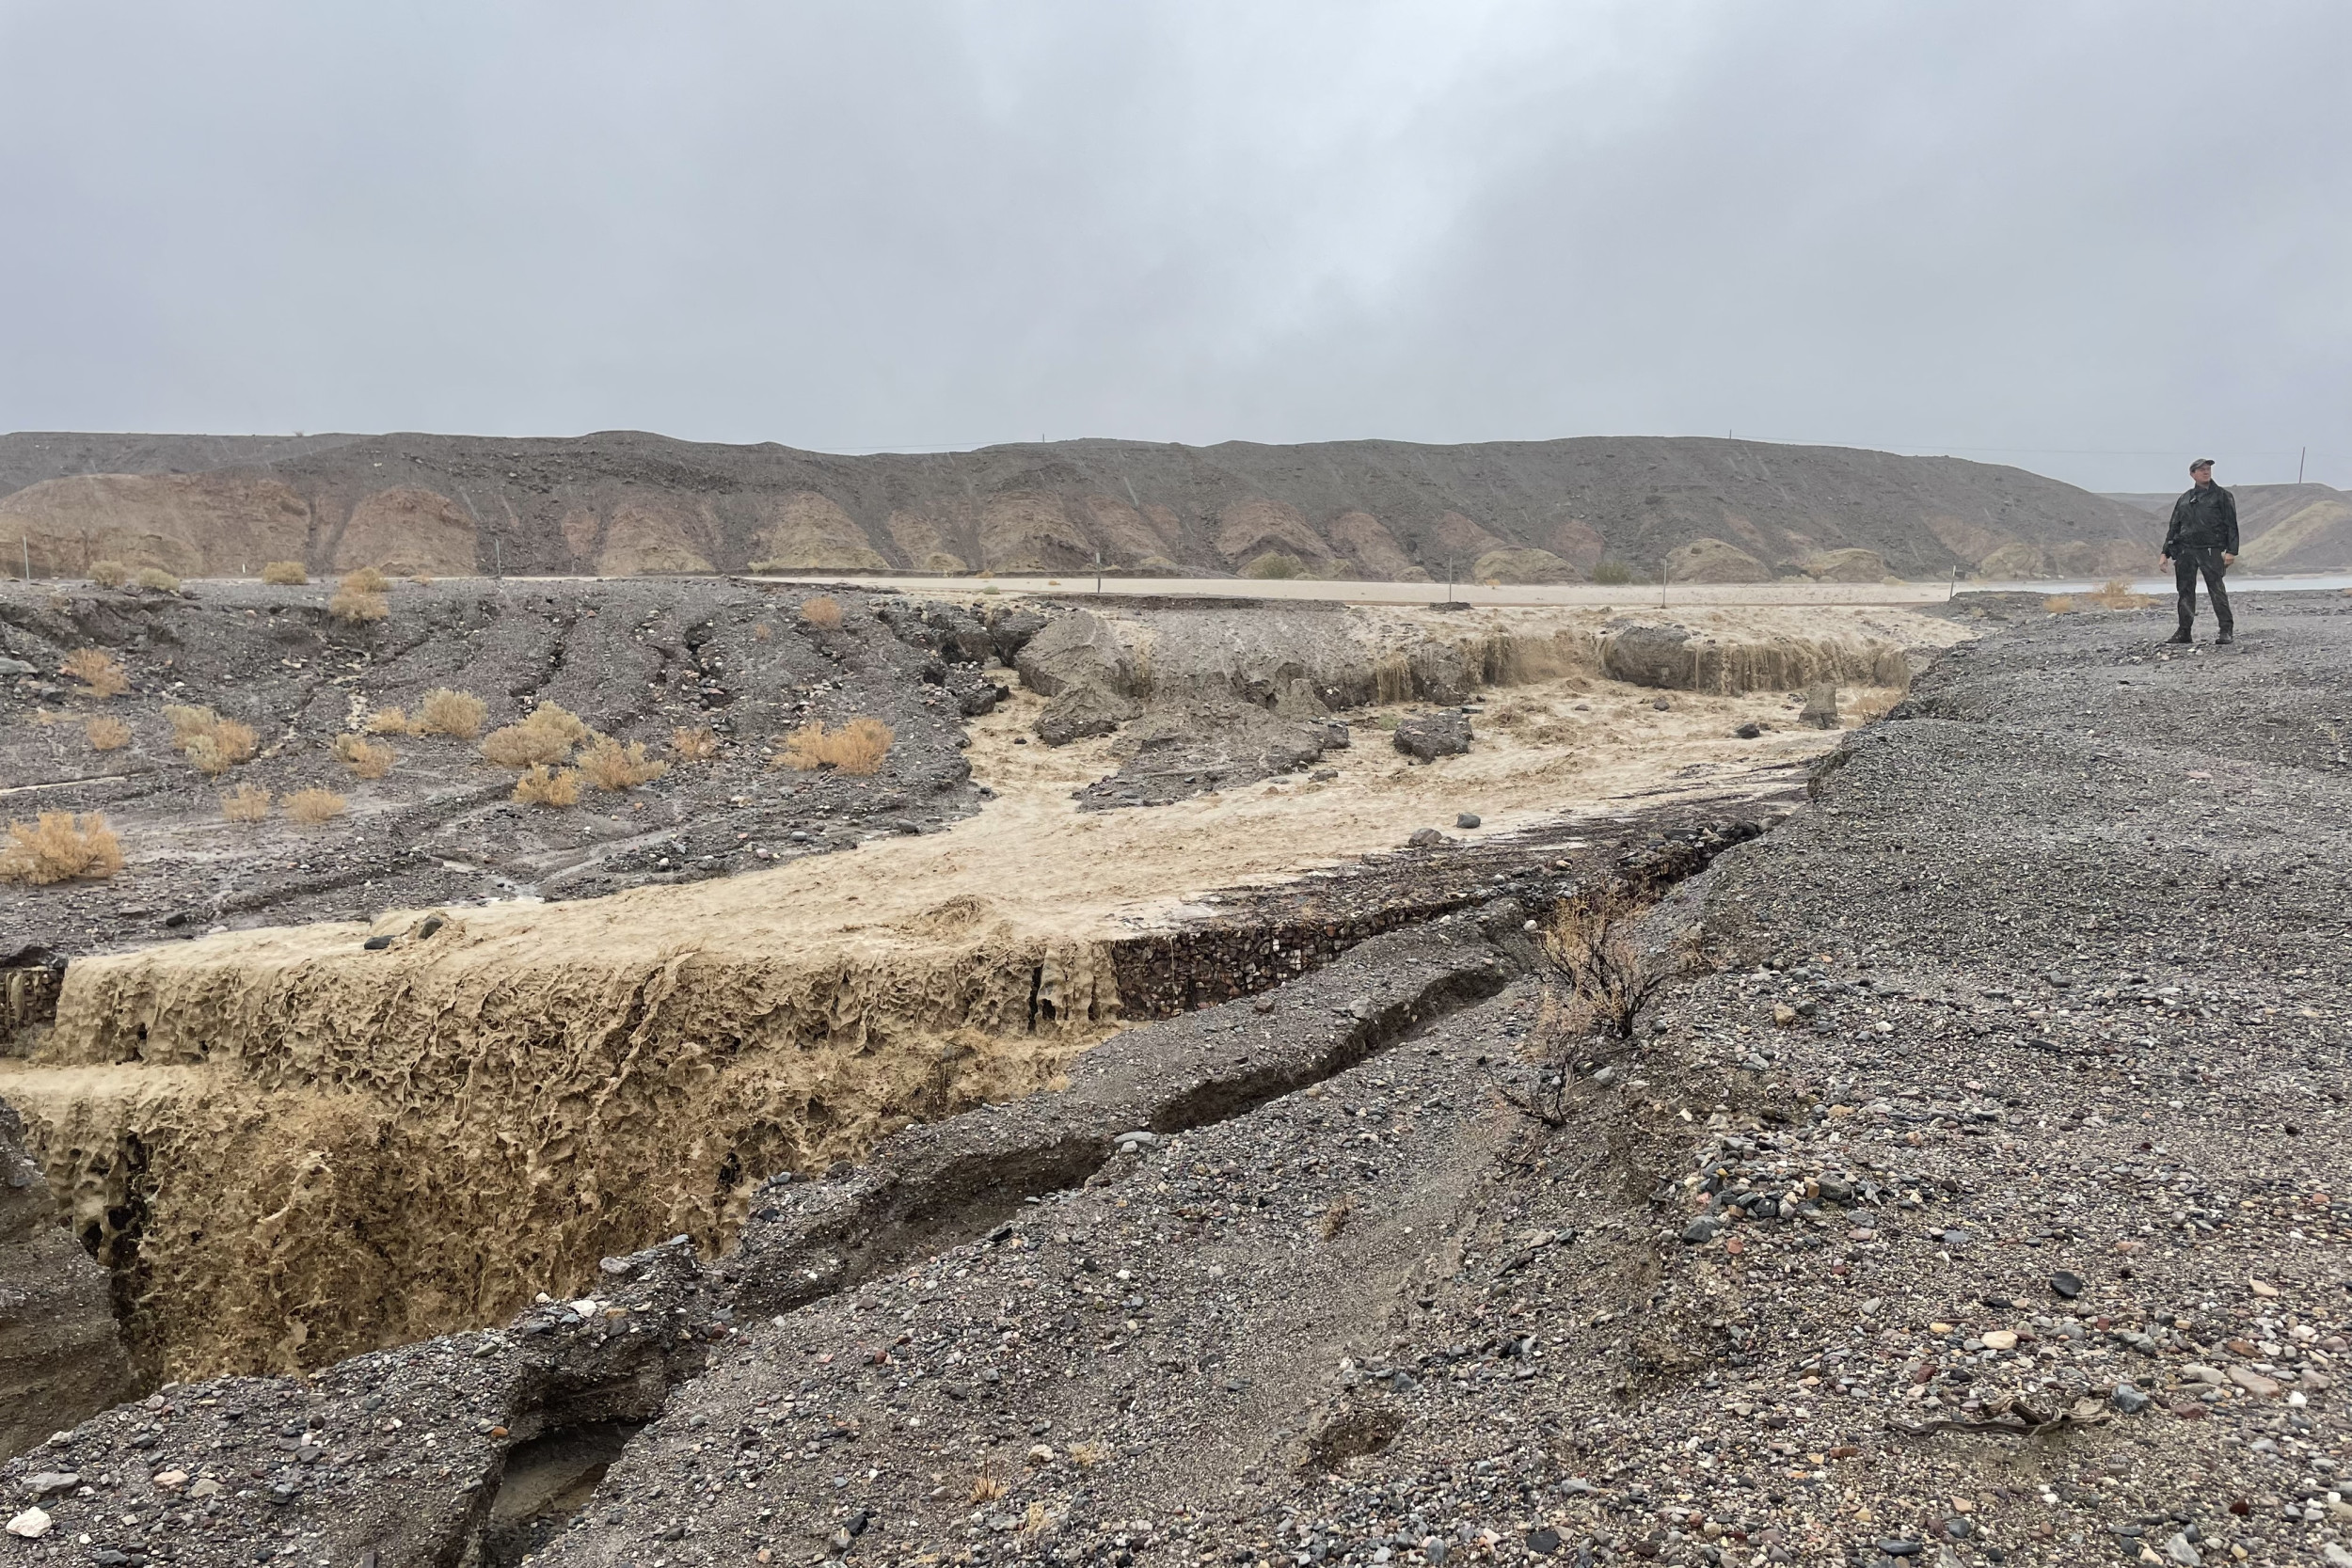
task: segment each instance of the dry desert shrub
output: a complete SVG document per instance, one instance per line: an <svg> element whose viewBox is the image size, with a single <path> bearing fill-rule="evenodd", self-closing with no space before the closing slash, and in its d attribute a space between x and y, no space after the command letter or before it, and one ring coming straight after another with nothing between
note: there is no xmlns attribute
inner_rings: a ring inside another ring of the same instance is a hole
<svg viewBox="0 0 2352 1568"><path fill-rule="evenodd" d="M2073 612L2076 608L2074 598L2070 595L2055 595L2044 598L2044 610L2053 614L2063 614Z"/></svg>
<svg viewBox="0 0 2352 1568"><path fill-rule="evenodd" d="M342 589L379 594L389 592L393 585L389 578L375 566L364 566L343 573L339 585Z"/></svg>
<svg viewBox="0 0 2352 1568"><path fill-rule="evenodd" d="M224 817L232 822L248 823L266 819L271 808L272 797L268 789L246 783L234 787L221 795L221 807Z"/></svg>
<svg viewBox="0 0 2352 1568"><path fill-rule="evenodd" d="M173 732L173 743L204 776L215 777L251 759L259 749L256 731L240 721L224 719L211 708L169 705L162 710Z"/></svg>
<svg viewBox="0 0 2352 1568"><path fill-rule="evenodd" d="M111 588L120 587L130 579L130 569L122 562L109 560L93 562L89 568L89 579L99 587Z"/></svg>
<svg viewBox="0 0 2352 1568"><path fill-rule="evenodd" d="M299 823L315 826L342 817L347 812L347 800L341 794L319 787L307 787L293 792L284 799L287 815Z"/></svg>
<svg viewBox="0 0 2352 1568"><path fill-rule="evenodd" d="M753 641L764 642L772 637L772 628L768 623L755 623L752 628Z"/></svg>
<svg viewBox="0 0 2352 1568"><path fill-rule="evenodd" d="M800 609L800 618L806 626L822 630L837 629L842 624L843 614L839 602L828 595L819 595L804 600Z"/></svg>
<svg viewBox="0 0 2352 1568"><path fill-rule="evenodd" d="M1322 1212L1319 1221L1320 1234L1326 1239L1335 1239L1344 1231L1353 1214L1352 1196L1343 1192L1332 1197Z"/></svg>
<svg viewBox="0 0 2352 1568"><path fill-rule="evenodd" d="M356 625L381 621L389 617L389 604L381 592L372 592L354 587L347 577L329 603L330 613L337 618Z"/></svg>
<svg viewBox="0 0 2352 1568"><path fill-rule="evenodd" d="M543 704L520 722L495 730L482 740L481 751L485 759L501 766L520 768L569 762L574 746L588 735L587 725L575 715L555 704Z"/></svg>
<svg viewBox="0 0 2352 1568"><path fill-rule="evenodd" d="M265 563L261 579L266 584L284 586L305 585L309 580L307 569L303 562L294 561L278 561Z"/></svg>
<svg viewBox="0 0 2352 1568"><path fill-rule="evenodd" d="M83 647L72 652L63 662L61 673L80 683L81 694L100 700L106 700L130 690L130 682L127 674L112 654L96 647Z"/></svg>
<svg viewBox="0 0 2352 1568"><path fill-rule="evenodd" d="M696 762L711 760L719 754L723 744L715 730L707 726L674 728L670 739L670 750L680 761Z"/></svg>
<svg viewBox="0 0 2352 1568"><path fill-rule="evenodd" d="M381 742L368 740L355 735L345 734L337 736L333 749L336 756L358 777L364 780L380 779L390 771L397 758L394 749Z"/></svg>
<svg viewBox="0 0 2352 1568"><path fill-rule="evenodd" d="M121 749L129 745L133 737L130 726L121 720L103 716L90 719L86 726L86 736L93 751L105 752Z"/></svg>
<svg viewBox="0 0 2352 1568"><path fill-rule="evenodd" d="M1090 1469L1107 1461L1113 1456L1109 1444L1095 1442L1080 1442L1071 1444L1067 1450L1069 1457L1083 1469Z"/></svg>
<svg viewBox="0 0 2352 1568"><path fill-rule="evenodd" d="M803 771L830 768L848 774L869 775L878 772L896 736L889 726L868 716L851 720L838 730L829 731L821 721L811 721L790 733L772 764Z"/></svg>
<svg viewBox="0 0 2352 1568"><path fill-rule="evenodd" d="M2137 594L2133 591L2127 578L2116 578L2108 580L2096 592L2087 595L2090 601L2107 610L2123 610L2146 608L2154 601L2151 595Z"/></svg>
<svg viewBox="0 0 2352 1568"><path fill-rule="evenodd" d="M393 706L374 710L368 715L362 726L366 733L373 735L405 735L416 733L416 727L402 707Z"/></svg>
<svg viewBox="0 0 2352 1568"><path fill-rule="evenodd" d="M427 692L420 705L413 726L415 733L424 735L443 735L469 740L479 736L486 719L487 705L483 700L469 693L443 688Z"/></svg>
<svg viewBox="0 0 2352 1568"><path fill-rule="evenodd" d="M658 778L668 771L669 763L647 758L644 742L623 743L610 736L600 736L580 753L579 771L597 789L610 792L631 788Z"/></svg>
<svg viewBox="0 0 2352 1568"><path fill-rule="evenodd" d="M0 847L0 880L44 885L75 879L103 879L121 870L125 864L118 838L103 815L41 811L35 822L9 821L6 847Z"/></svg>
<svg viewBox="0 0 2352 1568"><path fill-rule="evenodd" d="M533 764L517 780L511 798L519 802L551 808L575 806L579 799L580 775L578 769L568 768L552 769L543 764Z"/></svg>
<svg viewBox="0 0 2352 1568"><path fill-rule="evenodd" d="M1002 1498L1008 1488L1005 1482L990 1475L984 1462L970 1489L967 1499L973 1505Z"/></svg>
<svg viewBox="0 0 2352 1568"><path fill-rule="evenodd" d="M179 578L160 567L147 567L138 571L133 580L138 588L177 594L182 586Z"/></svg>

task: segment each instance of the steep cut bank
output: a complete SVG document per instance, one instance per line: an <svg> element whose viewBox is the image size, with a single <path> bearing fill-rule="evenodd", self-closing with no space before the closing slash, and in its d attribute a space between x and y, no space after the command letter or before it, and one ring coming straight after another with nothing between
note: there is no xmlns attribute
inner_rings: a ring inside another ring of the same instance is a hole
<svg viewBox="0 0 2352 1568"><path fill-rule="evenodd" d="M316 572L373 563L400 572L628 575L753 570L1073 571L1100 561L1122 572L1213 575L1253 570L1378 579L1582 580L1607 557L1645 579L1749 581L1791 575L1830 580L2098 573L2137 566L2153 539L2143 511L2017 468L1841 448L1780 446L1692 437L1602 437L1440 447L1381 441L1204 448L1105 439L1013 445L959 453L834 456L772 445L722 446L612 431L575 438L506 439L415 434L233 439L27 433L0 437L0 544L22 540L40 576L81 576L97 559L162 566L184 576L245 576L271 559L304 559Z"/></svg>
<svg viewBox="0 0 2352 1568"><path fill-rule="evenodd" d="M1795 724L1798 701L1780 689L1697 679L1698 664L1611 679L1599 666L1629 629L1588 613L1052 610L1030 633L1057 634L1025 684L969 724L971 786L986 800L978 814L936 833L882 837L726 879L635 888L601 899L468 905L452 901L366 920L232 933L77 961L68 968L53 1022L0 1068L0 1098L19 1105L83 1243L113 1270L143 1364L152 1372L316 1367L356 1349L498 1320L539 1291L584 1288L598 1258L682 1232L707 1251L725 1245L761 1180L826 1170L907 1121L1025 1096L1117 1028L1288 979L1373 934L1460 907L1476 890L1414 868L1445 849L1444 823L1467 845L1619 809L1610 803L1781 789L1836 733ZM1120 763L1120 736L1038 744L1053 704L1072 686L1120 669L1149 704L1198 702L1206 692L1247 706L1258 684L1304 681L1321 723L1360 736L1311 771L1267 768L1146 810L1101 810L1095 785ZM1934 644L1955 630L1899 613L1696 618L1665 637L1748 649L1774 673L1886 683L1869 694L1891 702L1908 677L1907 647ZM1406 891L1352 899L1338 885L1287 911L1234 912L1236 887L1279 903L1279 887L1302 874L1385 857L1418 830L1439 850L1411 852ZM895 647L987 633L955 607L891 600L854 607ZM1448 719L1469 749L1429 761L1399 750L1391 732L1409 720ZM1403 684L1381 703L1379 672L1392 659Z"/></svg>

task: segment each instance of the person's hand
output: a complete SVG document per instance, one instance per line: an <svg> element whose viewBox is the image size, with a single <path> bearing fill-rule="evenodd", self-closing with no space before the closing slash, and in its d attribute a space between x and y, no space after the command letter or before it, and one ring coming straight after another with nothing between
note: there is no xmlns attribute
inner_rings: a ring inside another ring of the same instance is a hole
<svg viewBox="0 0 2352 1568"><path fill-rule="evenodd" d="M2234 563L2235 554L2225 552L2222 556L2222 560L2225 567L2229 566Z"/></svg>
<svg viewBox="0 0 2352 1568"><path fill-rule="evenodd" d="M2170 563L2170 557L2168 555L2161 555L2159 559L2159 569L2162 570L2169 567Z"/></svg>

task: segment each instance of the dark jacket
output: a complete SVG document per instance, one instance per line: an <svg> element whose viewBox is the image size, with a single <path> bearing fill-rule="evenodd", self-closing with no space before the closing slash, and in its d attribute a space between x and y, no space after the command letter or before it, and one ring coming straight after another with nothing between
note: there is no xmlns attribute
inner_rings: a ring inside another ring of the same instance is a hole
<svg viewBox="0 0 2352 1568"><path fill-rule="evenodd" d="M2191 488L2176 500L2161 554L2174 558L2181 549L2217 549L2234 556L2239 550L2239 526L2232 492L2217 484Z"/></svg>

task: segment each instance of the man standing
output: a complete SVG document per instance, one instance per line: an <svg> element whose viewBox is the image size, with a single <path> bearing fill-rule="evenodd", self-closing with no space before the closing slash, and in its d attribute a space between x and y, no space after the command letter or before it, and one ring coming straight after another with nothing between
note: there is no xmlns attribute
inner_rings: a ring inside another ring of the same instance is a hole
<svg viewBox="0 0 2352 1568"><path fill-rule="evenodd" d="M2233 499L2229 491L2214 483L2212 459L2201 457L2189 466L2194 486L2176 500L2159 563L2172 565L2175 572L2179 626L2169 643L2191 644L2198 577L2201 572L2213 604L2218 630L2217 646L2233 642L2233 618L2223 578L2239 549L2239 531Z"/></svg>

